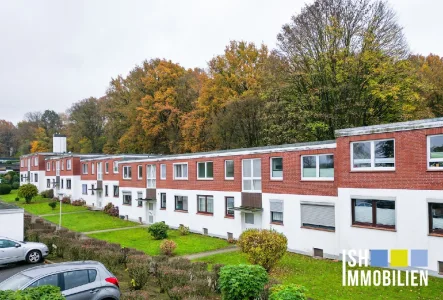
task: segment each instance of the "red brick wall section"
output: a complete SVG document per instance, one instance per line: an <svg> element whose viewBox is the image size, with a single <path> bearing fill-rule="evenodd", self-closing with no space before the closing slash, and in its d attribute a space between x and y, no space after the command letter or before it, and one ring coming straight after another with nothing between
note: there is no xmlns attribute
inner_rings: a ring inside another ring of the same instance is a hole
<svg viewBox="0 0 443 300"><path fill-rule="evenodd" d="M97 174L96 165L96 161L81 161L80 164L81 180L97 180ZM88 174L83 174L83 166L84 164L88 165ZM95 164L94 175L92 172L92 164Z"/></svg>
<svg viewBox="0 0 443 300"><path fill-rule="evenodd" d="M114 173L113 168L113 162L115 161L119 161L122 159L120 158L114 158L116 159L111 159L101 160L103 163L103 180L112 180L118 181L120 178L120 173ZM109 165L109 170L108 174L106 174L105 169L105 165L106 161Z"/></svg>
<svg viewBox="0 0 443 300"><path fill-rule="evenodd" d="M336 177L339 188L365 188L388 189L407 189L438 190L443 189L443 171L427 171L427 135L443 134L443 128L416 130L358 136L344 137L337 138L337 155L335 160L336 174L341 175ZM395 171L351 171L350 152L350 143L354 141L383 139L388 138L395 138Z"/></svg>

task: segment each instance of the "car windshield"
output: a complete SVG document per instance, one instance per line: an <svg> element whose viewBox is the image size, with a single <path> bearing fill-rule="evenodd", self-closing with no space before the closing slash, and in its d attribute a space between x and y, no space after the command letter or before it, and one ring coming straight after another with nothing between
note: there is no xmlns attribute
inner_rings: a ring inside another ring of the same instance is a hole
<svg viewBox="0 0 443 300"><path fill-rule="evenodd" d="M0 290L17 290L24 286L26 284L33 278L22 274L18 274L0 283Z"/></svg>

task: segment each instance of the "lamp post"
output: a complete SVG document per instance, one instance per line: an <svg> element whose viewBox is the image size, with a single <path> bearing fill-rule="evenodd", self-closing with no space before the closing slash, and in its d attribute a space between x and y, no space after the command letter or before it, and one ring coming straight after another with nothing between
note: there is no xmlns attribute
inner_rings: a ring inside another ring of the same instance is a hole
<svg viewBox="0 0 443 300"><path fill-rule="evenodd" d="M60 205L59 220L59 230L61 230L62 216L62 199L58 200L60 201Z"/></svg>

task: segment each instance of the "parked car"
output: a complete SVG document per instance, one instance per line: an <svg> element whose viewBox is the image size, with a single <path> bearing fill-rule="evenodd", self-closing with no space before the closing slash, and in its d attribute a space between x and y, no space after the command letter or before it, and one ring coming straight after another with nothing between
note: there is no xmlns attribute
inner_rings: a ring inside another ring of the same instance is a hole
<svg viewBox="0 0 443 300"><path fill-rule="evenodd" d="M76 262L69 262L45 265L31 268L23 271L0 283L0 290L23 290L27 288L48 285L58 286L67 300L81 300L85 299L92 300L116 300L120 299L120 293L118 279L99 262L95 261L78 261Z"/></svg>
<svg viewBox="0 0 443 300"><path fill-rule="evenodd" d="M28 242L18 241L5 237L0 236L0 265L3 264L11 263L25 260L29 263L38 263L45 257L49 254L49 250L47 246L42 243Z"/></svg>

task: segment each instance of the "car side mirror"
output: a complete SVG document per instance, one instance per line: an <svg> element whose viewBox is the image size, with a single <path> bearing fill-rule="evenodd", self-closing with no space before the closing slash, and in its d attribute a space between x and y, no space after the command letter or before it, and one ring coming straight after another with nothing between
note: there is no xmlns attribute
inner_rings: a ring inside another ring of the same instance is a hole
<svg viewBox="0 0 443 300"><path fill-rule="evenodd" d="M17 248L21 247L21 245L17 243L16 245L15 243L15 248Z"/></svg>

